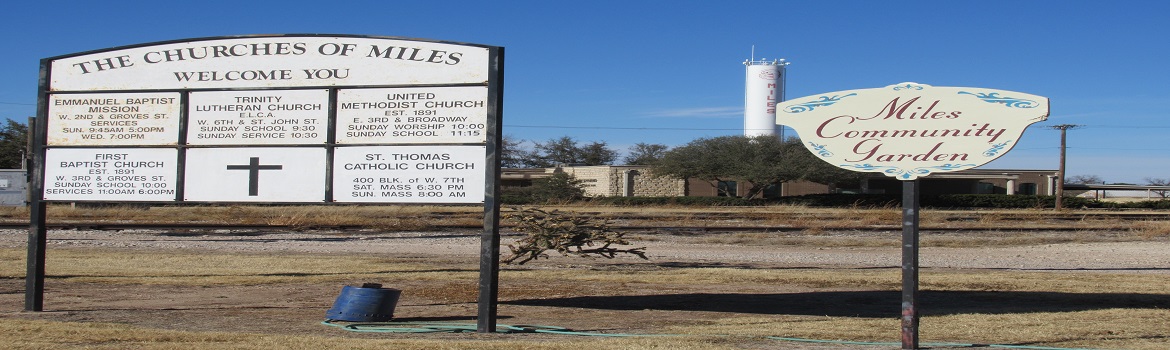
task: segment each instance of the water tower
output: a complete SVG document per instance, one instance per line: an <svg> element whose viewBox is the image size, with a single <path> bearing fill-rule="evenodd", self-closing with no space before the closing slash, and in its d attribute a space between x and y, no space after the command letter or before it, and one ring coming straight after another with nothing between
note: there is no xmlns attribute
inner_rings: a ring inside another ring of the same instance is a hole
<svg viewBox="0 0 1170 350"><path fill-rule="evenodd" d="M745 92L744 135L748 137L763 136L771 136L783 138L783 128L776 125L776 103L783 101L784 93L785 68L789 63L782 59L775 59L771 61L764 59L757 60L753 58L744 62L746 67ZM779 136L777 130L780 130Z"/></svg>

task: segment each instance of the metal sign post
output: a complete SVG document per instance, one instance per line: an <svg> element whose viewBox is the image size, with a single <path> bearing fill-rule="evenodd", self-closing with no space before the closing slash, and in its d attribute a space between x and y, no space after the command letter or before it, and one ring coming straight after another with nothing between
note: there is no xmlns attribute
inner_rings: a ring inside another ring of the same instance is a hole
<svg viewBox="0 0 1170 350"><path fill-rule="evenodd" d="M919 180L903 181L903 201L902 268L901 336L903 349L917 349L919 344L919 317L918 313L919 261L918 257L919 249L919 220L920 216L919 189Z"/></svg>
<svg viewBox="0 0 1170 350"><path fill-rule="evenodd" d="M499 228L500 210L499 195L501 170L500 166L503 136L500 116L502 116L504 55L503 48L494 48L491 56L495 59L490 63L491 75L496 78L489 83L488 96L488 113L487 124L499 126L486 130L486 164L484 199L484 229L481 236L479 287L477 319L477 332L490 333L495 331L497 322L500 240Z"/></svg>

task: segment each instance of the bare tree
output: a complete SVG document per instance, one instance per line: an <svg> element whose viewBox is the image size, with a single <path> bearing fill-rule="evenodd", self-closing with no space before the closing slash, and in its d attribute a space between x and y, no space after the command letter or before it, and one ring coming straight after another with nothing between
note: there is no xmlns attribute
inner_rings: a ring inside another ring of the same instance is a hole
<svg viewBox="0 0 1170 350"><path fill-rule="evenodd" d="M617 157L617 152L609 148L605 142L595 141L581 147L576 140L568 136L564 136L559 138L551 139L546 142L534 142L533 150L523 157L523 163L530 167L543 168L571 164L598 165L611 164Z"/></svg>
<svg viewBox="0 0 1170 350"><path fill-rule="evenodd" d="M669 148L665 145L657 144L638 143L630 148L630 152L624 159L625 163L629 165L650 165L662 159Z"/></svg>
<svg viewBox="0 0 1170 350"><path fill-rule="evenodd" d="M9 119L5 125L0 125L0 169L21 169L23 164L27 145L28 127L24 124Z"/></svg>
<svg viewBox="0 0 1170 350"><path fill-rule="evenodd" d="M1100 176L1094 175L1077 175L1073 176L1070 176L1065 183L1076 184L1103 184L1104 180Z"/></svg>
<svg viewBox="0 0 1170 350"><path fill-rule="evenodd" d="M1164 178L1156 178L1148 177L1144 179L1148 185L1155 186L1170 186L1170 179ZM1170 191L1162 190L1152 190L1153 193L1156 194L1162 198L1166 198Z"/></svg>
<svg viewBox="0 0 1170 350"><path fill-rule="evenodd" d="M524 159L527 155L527 153L523 148L522 143L525 141L516 139L508 135L504 135L502 138L500 159L501 167L506 168L519 168L524 166Z"/></svg>
<svg viewBox="0 0 1170 350"><path fill-rule="evenodd" d="M602 141L595 141L579 148L579 151L581 162L587 165L606 165L611 164L616 160L618 155L617 151L608 147L606 142Z"/></svg>

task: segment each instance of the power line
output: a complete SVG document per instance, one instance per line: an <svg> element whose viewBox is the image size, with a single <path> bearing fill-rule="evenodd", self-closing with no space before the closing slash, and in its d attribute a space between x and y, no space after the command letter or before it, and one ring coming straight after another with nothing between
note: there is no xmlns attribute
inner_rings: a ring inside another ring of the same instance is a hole
<svg viewBox="0 0 1170 350"><path fill-rule="evenodd" d="M511 125L505 124L504 127L527 128L571 129L621 130L676 130L699 131L738 131L743 130L740 128L692 128L670 127L616 127L594 126L567 126L545 125ZM1170 126L1138 125L1075 125L1074 129L1089 128L1111 128L1134 129L1170 129ZM1049 129L1060 130L1054 127L1061 126L1062 125L1050 126ZM1061 124L1064 125L1073 125L1071 124Z"/></svg>
<svg viewBox="0 0 1170 350"><path fill-rule="evenodd" d="M612 127L590 126L562 126L540 125L509 125L505 124L504 127L525 128L538 128L561 129L584 129L607 130L671 130L694 131L741 131L743 128L686 128L664 127Z"/></svg>
<svg viewBox="0 0 1170 350"><path fill-rule="evenodd" d="M1080 127L1087 128L1094 128L1117 129L1170 129L1170 126L1154 126L1148 125L1144 126L1140 125L1080 125Z"/></svg>

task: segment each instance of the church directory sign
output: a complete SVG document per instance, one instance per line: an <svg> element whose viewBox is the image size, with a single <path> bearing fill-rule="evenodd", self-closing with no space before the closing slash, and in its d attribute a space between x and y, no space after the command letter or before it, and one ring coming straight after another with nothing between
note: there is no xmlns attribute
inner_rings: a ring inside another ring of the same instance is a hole
<svg viewBox="0 0 1170 350"><path fill-rule="evenodd" d="M501 49L492 46L382 37L331 35L269 35L194 39L123 47L51 58L42 61L41 150L43 201L331 203L484 203L487 175L494 167L487 162L499 131L501 70L498 65Z"/></svg>
<svg viewBox="0 0 1170 350"><path fill-rule="evenodd" d="M499 229L499 159L502 121L503 47L405 38L344 35L262 35L189 39L127 46L42 59L36 120L31 127L32 158L26 311L42 311L45 274L46 202L222 203L323 204L333 203L386 203L483 204L485 217L481 241L478 331L494 332L498 289Z"/></svg>
<svg viewBox="0 0 1170 350"><path fill-rule="evenodd" d="M935 173L956 171L978 167L1000 157L1016 145L1028 125L1045 120L1049 113L1048 98L1017 92L983 88L939 87L914 83L902 83L881 88L840 91L788 100L778 106L777 123L795 128L806 147L825 161L844 169L862 172L878 172L902 180L912 180Z"/></svg>

